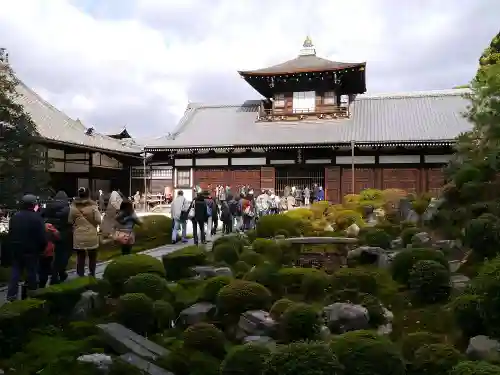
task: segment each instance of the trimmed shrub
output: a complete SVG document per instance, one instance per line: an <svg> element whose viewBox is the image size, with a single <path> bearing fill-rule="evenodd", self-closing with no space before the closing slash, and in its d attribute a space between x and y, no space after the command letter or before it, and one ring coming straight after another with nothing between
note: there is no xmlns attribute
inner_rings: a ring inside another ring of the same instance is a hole
<svg viewBox="0 0 500 375"><path fill-rule="evenodd" d="M450 370L461 361L466 358L457 350L452 346L445 344L431 344L429 345L425 345L416 351L415 354L414 359L410 366L411 373L417 374L448 375Z"/></svg>
<svg viewBox="0 0 500 375"><path fill-rule="evenodd" d="M251 266L261 265L264 261L264 257L261 255L252 250L244 250L241 254L239 259L244 262Z"/></svg>
<svg viewBox="0 0 500 375"><path fill-rule="evenodd" d="M276 320L280 320L284 312L296 302L292 302L294 301L284 298L276 301L272 306L270 310L270 314L272 318Z"/></svg>
<svg viewBox="0 0 500 375"><path fill-rule="evenodd" d="M389 249L391 246L391 236L387 232L382 229L371 227L373 228L366 228L363 233L361 237L361 242L365 245L373 247L379 247L385 249Z"/></svg>
<svg viewBox="0 0 500 375"><path fill-rule="evenodd" d="M232 266L233 271L234 271L237 278L241 278L242 277L248 272L249 272L252 267L247 263L245 261L239 260Z"/></svg>
<svg viewBox="0 0 500 375"><path fill-rule="evenodd" d="M255 229L250 229L245 232L245 233L248 240L251 245L255 240L257 237L257 233Z"/></svg>
<svg viewBox="0 0 500 375"><path fill-rule="evenodd" d="M345 333L334 338L331 343L331 347L338 359L345 369L344 375L384 375L388 374L395 375L406 375L405 363L396 345L386 338L363 332L354 331Z"/></svg>
<svg viewBox="0 0 500 375"><path fill-rule="evenodd" d="M161 300L156 300L153 305L153 311L155 326L161 331L172 328L172 322L175 318L175 312L172 306L169 302Z"/></svg>
<svg viewBox="0 0 500 375"><path fill-rule="evenodd" d="M228 264L228 265L232 265L238 261L239 255L237 249L230 243L222 243L213 249L213 257L216 262L224 262Z"/></svg>
<svg viewBox="0 0 500 375"><path fill-rule="evenodd" d="M347 290L355 290L359 292L373 295L381 298L385 296L393 294L396 290L395 284L391 279L389 274L385 271L380 269L367 267L358 267L354 268L343 268L336 271L331 280L332 290L334 291Z"/></svg>
<svg viewBox="0 0 500 375"><path fill-rule="evenodd" d="M310 285L304 285L304 280L306 276L315 277L315 281L312 283L318 286L323 287L323 291L318 291L318 293L324 292L324 288L328 285L328 277L326 273L320 270L312 268L292 267L286 267L288 268L283 268L278 271L278 274L281 286L286 293L298 293L302 292L304 287L306 287L306 291L311 292L309 289Z"/></svg>
<svg viewBox="0 0 500 375"><path fill-rule="evenodd" d="M394 224L386 218L386 219L378 223L373 227L382 230L389 235L391 239L395 239L396 238L400 235L401 229L400 225L398 224Z"/></svg>
<svg viewBox="0 0 500 375"><path fill-rule="evenodd" d="M149 255L137 254L130 254L132 255L127 255L117 258L107 265L104 271L103 279L108 281L110 285L112 293L116 295L121 293L125 282L131 277L143 273L150 273L165 277L165 270L161 261Z"/></svg>
<svg viewBox="0 0 500 375"><path fill-rule="evenodd" d="M273 239L257 238L253 243L252 247L255 252L262 255L270 261L280 264L282 263L282 250L279 244Z"/></svg>
<svg viewBox="0 0 500 375"><path fill-rule="evenodd" d="M216 302L217 296L220 290L225 286L230 284L234 279L228 276L218 276L210 278L206 281L201 294L200 299L204 301Z"/></svg>
<svg viewBox="0 0 500 375"><path fill-rule="evenodd" d="M449 265L444 255L441 251L434 249L407 249L396 254L391 264L391 272L394 280L404 285L408 285L411 270L416 263L422 260L432 260L437 262L444 266L449 271Z"/></svg>
<svg viewBox="0 0 500 375"><path fill-rule="evenodd" d="M143 242L150 241L157 238L164 237L166 242L171 241L172 227L172 219L164 215L148 215L141 218L142 225L136 227L134 230L136 241L140 242L145 241Z"/></svg>
<svg viewBox="0 0 500 375"><path fill-rule="evenodd" d="M451 308L453 312L454 318L457 324L460 328L464 337L469 338L486 333L486 330L480 308L481 300L479 296L471 294L463 294L454 299L451 304Z"/></svg>
<svg viewBox="0 0 500 375"><path fill-rule="evenodd" d="M238 253L238 254L242 252L245 246L249 245L248 244L245 238L242 236L238 234L230 234L232 235L222 236L220 237L215 240L212 247L213 250L218 247L218 246L223 244L226 245L231 245Z"/></svg>
<svg viewBox="0 0 500 375"><path fill-rule="evenodd" d="M335 222L335 230L344 230L348 228L351 224L357 224L361 229L365 224L363 219L362 214L354 210L341 210L336 213Z"/></svg>
<svg viewBox="0 0 500 375"><path fill-rule="evenodd" d="M450 271L436 261L428 260L420 260L412 268L409 275L409 288L414 294L416 298L422 302L432 303L447 300L450 294L451 289L450 282Z"/></svg>
<svg viewBox="0 0 500 375"><path fill-rule="evenodd" d="M403 229L401 233L401 237L403 248L404 248L408 247L406 246L412 243L413 236L416 234L421 232L421 230L420 229L413 226L412 227L408 227Z"/></svg>
<svg viewBox="0 0 500 375"><path fill-rule="evenodd" d="M266 346L250 343L248 344L236 346L231 349L225 358L221 365L220 371L220 375L246 375L250 374L255 375L261 375L264 371L266 362L271 354L270 349Z"/></svg>
<svg viewBox="0 0 500 375"><path fill-rule="evenodd" d="M0 307L0 358L8 358L13 354L19 350L25 345L31 330L47 324L48 309L45 301L34 299L29 299L25 300L20 300L5 304Z"/></svg>
<svg viewBox="0 0 500 375"><path fill-rule="evenodd" d="M170 253L162 257L162 259L166 276L168 280L177 280L192 276L192 272L191 267L205 264L207 255L203 247L199 247L195 245L192 245Z"/></svg>
<svg viewBox="0 0 500 375"><path fill-rule="evenodd" d="M154 315L153 302L147 295L140 293L131 293L123 295L119 298L118 303L117 318L122 324L138 333L143 334L147 333L153 325L154 321Z"/></svg>
<svg viewBox="0 0 500 375"><path fill-rule="evenodd" d="M301 287L301 292L306 300L313 300L318 299L324 297L325 294L330 282L328 275L321 271L317 273L315 272L306 274L302 280Z"/></svg>
<svg viewBox="0 0 500 375"><path fill-rule="evenodd" d="M404 358L408 361L412 362L415 356L415 352L423 346L428 345L444 343L444 337L440 335L433 333L421 331L407 334L402 339L400 344Z"/></svg>
<svg viewBox="0 0 500 375"><path fill-rule="evenodd" d="M321 324L320 318L318 313L312 306L302 303L293 304L286 309L282 316L280 327L284 339L289 342L303 340L313 340L319 335Z"/></svg>
<svg viewBox="0 0 500 375"><path fill-rule="evenodd" d="M219 292L216 305L219 311L224 314L233 314L238 316L242 313L249 310L257 310L262 309L266 310L270 305L271 301L271 292L264 286L254 282L239 280L235 280L230 284L222 288Z"/></svg>
<svg viewBox="0 0 500 375"><path fill-rule="evenodd" d="M177 347L170 351L168 355L158 360L157 362L159 366L170 371L176 375L219 375L220 360L208 354L199 351L191 350L186 350L183 346Z"/></svg>
<svg viewBox="0 0 500 375"><path fill-rule="evenodd" d="M318 375L322 374L335 375L340 375L344 374L343 369L336 357L328 345L322 342L300 342L287 345L279 346L276 350L272 352L263 375Z"/></svg>
<svg viewBox="0 0 500 375"><path fill-rule="evenodd" d="M225 353L225 338L224 333L212 324L206 323L197 323L187 328L183 333L184 347L189 350L195 350L207 353L219 358L223 357Z"/></svg>
<svg viewBox="0 0 500 375"><path fill-rule="evenodd" d="M263 285L276 295L281 295L282 291L282 287L279 276L279 272L280 268L274 263L265 262L257 266L252 269L245 275L243 279L247 281L251 281L256 282Z"/></svg>
<svg viewBox="0 0 500 375"><path fill-rule="evenodd" d="M126 281L124 285L124 289L125 293L142 293L146 295L155 301L161 299L172 300L172 296L169 289L168 289L166 280L157 274L142 273L131 277Z"/></svg>
<svg viewBox="0 0 500 375"><path fill-rule="evenodd" d="M256 227L257 237L264 238L269 238L273 237L277 235L284 235L287 237L291 237L300 236L301 232L302 225L302 221L284 214L280 214L276 215L269 215L261 217L258 221Z"/></svg>
<svg viewBox="0 0 500 375"><path fill-rule="evenodd" d="M41 300L47 301L50 312L52 314L66 317L71 313L77 303L80 299L82 293L87 290L95 288L97 284L96 278L91 277L84 277L80 278L77 278L64 283L54 285L34 291L32 297Z"/></svg>
<svg viewBox="0 0 500 375"><path fill-rule="evenodd" d="M498 218L494 215L490 214L484 214L479 217L471 220L466 224L464 235L464 245L468 246L476 253L482 257L490 258L497 255L499 251L500 241L500 237L499 233L500 225Z"/></svg>
<svg viewBox="0 0 500 375"><path fill-rule="evenodd" d="M452 368L448 375L496 375L500 374L500 366L495 365L484 361L462 361Z"/></svg>

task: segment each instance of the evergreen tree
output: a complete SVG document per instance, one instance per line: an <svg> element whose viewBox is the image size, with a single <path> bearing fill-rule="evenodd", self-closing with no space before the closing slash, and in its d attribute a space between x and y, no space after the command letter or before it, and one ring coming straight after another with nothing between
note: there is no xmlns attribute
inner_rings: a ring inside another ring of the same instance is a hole
<svg viewBox="0 0 500 375"><path fill-rule="evenodd" d="M43 148L37 142L38 132L30 116L16 100L17 96L16 88L18 81L4 56L0 56L0 206L13 207L18 199L24 194L29 193L40 195L47 191L48 182L50 178L46 168Z"/></svg>

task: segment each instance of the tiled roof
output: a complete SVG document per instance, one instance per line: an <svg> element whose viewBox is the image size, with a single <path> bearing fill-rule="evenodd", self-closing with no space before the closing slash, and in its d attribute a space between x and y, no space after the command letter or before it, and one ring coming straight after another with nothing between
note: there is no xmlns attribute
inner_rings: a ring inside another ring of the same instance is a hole
<svg viewBox="0 0 500 375"><path fill-rule="evenodd" d="M305 71L311 72L315 71L338 70L364 65L364 63L349 63L337 62L318 57L315 55L304 55L288 61L266 68L249 71L242 71L239 73L243 75L276 74L280 73L282 74L293 73Z"/></svg>
<svg viewBox="0 0 500 375"><path fill-rule="evenodd" d="M87 128L78 120L74 120L51 105L23 83L21 81L17 88L18 97L16 99L19 104L23 105L25 111L30 114L33 121L34 122L41 137L49 140L73 145L123 153L137 153L142 150L138 147L93 131L91 135L86 135Z"/></svg>
<svg viewBox="0 0 500 375"><path fill-rule="evenodd" d="M357 142L361 143L426 142L453 141L460 133L470 130L472 126L462 115L466 110L469 102L464 96L470 90L464 89L393 94L359 95L351 106L351 115L350 119L326 120L307 120L292 122L257 122L259 101L251 101L237 105L202 105L190 104L185 114L172 134L148 143L146 148L184 148L256 145L276 145L329 144Z"/></svg>

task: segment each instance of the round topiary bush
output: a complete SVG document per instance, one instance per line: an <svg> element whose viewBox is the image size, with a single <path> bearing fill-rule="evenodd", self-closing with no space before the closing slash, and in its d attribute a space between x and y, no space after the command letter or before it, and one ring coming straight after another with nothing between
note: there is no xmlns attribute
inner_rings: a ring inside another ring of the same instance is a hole
<svg viewBox="0 0 500 375"><path fill-rule="evenodd" d="M357 331L351 331L335 337L331 343L331 347L338 359L345 369L344 375L384 375L388 374L395 375L406 375L405 363L399 351L399 348L388 339L384 337Z"/></svg>
<svg viewBox="0 0 500 375"><path fill-rule="evenodd" d="M324 342L300 342L287 345L279 346L271 355L266 365L263 375L318 375L322 374L335 375L344 375L343 368L330 348Z"/></svg>
<svg viewBox="0 0 500 375"><path fill-rule="evenodd" d="M311 340L316 339L319 334L321 326L320 318L318 312L311 306L303 303L292 304L288 309L286 309L282 316L281 323L281 332L285 340L289 342L303 340Z"/></svg>
<svg viewBox="0 0 500 375"><path fill-rule="evenodd" d="M286 235L287 237L291 237L300 236L301 232L302 225L302 221L300 219L294 218L284 214L279 214L277 215L269 215L261 217L258 221L256 227L257 237L262 238L271 238L279 234Z"/></svg>
<svg viewBox="0 0 500 375"><path fill-rule="evenodd" d="M301 288L301 292L306 300L316 300L325 296L326 290L329 285L330 281L328 275L325 273L320 271L319 273L312 273L305 275L302 281Z"/></svg>
<svg viewBox="0 0 500 375"><path fill-rule="evenodd" d="M414 358L415 352L422 347L426 345L444 343L444 337L440 335L433 333L421 331L407 334L402 339L400 344L403 356L407 361L412 362Z"/></svg>
<svg viewBox="0 0 500 375"><path fill-rule="evenodd" d="M164 215L149 215L141 217L141 225L134 228L134 232L135 236L137 242L146 241L150 241L161 237L165 237L165 241L171 241L172 227L172 219Z"/></svg>
<svg viewBox="0 0 500 375"><path fill-rule="evenodd" d="M117 318L122 324L138 333L143 334L149 331L149 329L154 325L154 313L153 302L147 295L140 293L129 293L120 297L118 301Z"/></svg>
<svg viewBox="0 0 500 375"><path fill-rule="evenodd" d="M401 233L401 238L403 247L406 248L406 246L412 243L413 236L416 234L421 232L422 231L418 228L414 227L408 227L404 229L403 229Z"/></svg>
<svg viewBox="0 0 500 375"><path fill-rule="evenodd" d="M244 250L241 254L239 259L244 262L251 266L261 265L264 261L264 257L261 255L252 250Z"/></svg>
<svg viewBox="0 0 500 375"><path fill-rule="evenodd" d="M357 267L355 268L342 268L336 271L331 280L331 288L333 291L350 290L355 290L361 293L369 294L380 297L393 294L397 288L387 271L373 268Z"/></svg>
<svg viewBox="0 0 500 375"><path fill-rule="evenodd" d="M239 257L238 251L236 249L232 244L228 243L222 243L216 246L213 250L213 257L216 262L224 262L230 265L232 265L238 261Z"/></svg>
<svg viewBox="0 0 500 375"><path fill-rule="evenodd" d="M169 289L168 289L166 280L160 276L156 274L144 273L139 274L131 277L124 283L124 289L125 293L142 293L154 300L158 300L163 299L171 300L172 297Z"/></svg>
<svg viewBox="0 0 500 375"><path fill-rule="evenodd" d="M237 278L241 278L242 277L249 271L250 271L251 267L249 264L241 260L239 260L234 264L232 268L235 273Z"/></svg>
<svg viewBox="0 0 500 375"><path fill-rule="evenodd" d="M256 282L263 285L275 294L280 295L282 291L279 275L278 273L280 268L275 263L271 263L266 261L266 262L252 268L243 278L244 280Z"/></svg>
<svg viewBox="0 0 500 375"><path fill-rule="evenodd" d="M462 361L452 368L448 375L496 375L500 374L500 366L495 365L484 361Z"/></svg>
<svg viewBox="0 0 500 375"><path fill-rule="evenodd" d="M295 302L286 298L284 298L276 301L272 306L270 310L270 314L272 318L276 320L280 320L284 312L291 306L292 306Z"/></svg>
<svg viewBox="0 0 500 375"><path fill-rule="evenodd" d="M202 291L200 299L204 301L215 302L220 289L229 284L234 280L232 277L226 276L217 276L211 278L206 281Z"/></svg>
<svg viewBox="0 0 500 375"><path fill-rule="evenodd" d="M452 346L445 344L431 344L429 345L425 345L416 351L415 354L414 359L410 366L411 373L419 374L448 375L451 369L466 357Z"/></svg>
<svg viewBox="0 0 500 375"><path fill-rule="evenodd" d="M172 322L175 318L175 313L174 309L170 303L166 301L160 300L156 300L153 305L153 313L156 327L161 331L164 330L172 328Z"/></svg>
<svg viewBox="0 0 500 375"><path fill-rule="evenodd" d="M309 276L312 282L321 287L325 287L329 282L327 274L323 271L314 268L292 267L288 267L280 269L278 273L281 285L285 293L300 293L304 285L304 279ZM310 291L307 284L306 286L305 284L306 290ZM314 281L312 281L312 277L315 277Z"/></svg>
<svg viewBox="0 0 500 375"><path fill-rule="evenodd" d="M407 249L396 254L391 264L391 272L394 280L404 285L408 285L410 272L416 263L422 260L432 260L437 262L444 266L449 271L449 265L444 255L441 251L434 249Z"/></svg>
<svg viewBox="0 0 500 375"><path fill-rule="evenodd" d="M148 273L155 274L162 277L165 277L165 269L160 261L157 259L148 255L138 254L133 254L122 256L117 258L107 265L104 271L103 279L108 281L110 285L112 293L116 294L120 294L126 281L131 277L139 274Z"/></svg>
<svg viewBox="0 0 500 375"><path fill-rule="evenodd" d="M156 361L159 366L171 372L176 375L219 375L220 359L217 358L207 353L195 350L189 350L182 346L173 348L165 357L160 358ZM115 374L119 375L123 374Z"/></svg>
<svg viewBox="0 0 500 375"><path fill-rule="evenodd" d="M373 227L371 228L366 228L363 232L361 239L362 244L373 247L379 247L385 249L391 249L391 236L384 230L379 228Z"/></svg>
<svg viewBox="0 0 500 375"><path fill-rule="evenodd" d="M187 328L183 333L184 347L187 349L197 350L211 354L219 358L225 355L225 338L224 333L212 324L206 323L197 323Z"/></svg>
<svg viewBox="0 0 500 375"><path fill-rule="evenodd" d="M235 280L235 281L221 289L218 294L216 304L219 311L224 314L232 314L239 317L240 314L246 311L251 310L267 309L270 305L271 301L271 293L265 286L251 281Z"/></svg>
<svg viewBox="0 0 500 375"><path fill-rule="evenodd" d="M282 250L279 244L273 239L257 238L253 243L252 247L255 252L264 256L268 260L280 264L282 263Z"/></svg>
<svg viewBox="0 0 500 375"><path fill-rule="evenodd" d="M266 346L250 343L247 344L233 347L227 355L221 365L220 371L220 375L246 375L250 374L259 375L264 371L266 362L270 356L271 352L269 348Z"/></svg>
<svg viewBox="0 0 500 375"><path fill-rule="evenodd" d="M483 258L485 257L490 258L498 254L500 246L500 223L497 217L491 214L483 214L477 218L470 220L465 227L464 237L464 245L469 247L478 255Z"/></svg>
<svg viewBox="0 0 500 375"><path fill-rule="evenodd" d="M460 328L464 337L469 338L479 335L485 334L487 331L485 327L480 308L481 300L481 296L470 294L463 294L454 299L451 304L451 307L455 321Z"/></svg>
<svg viewBox="0 0 500 375"><path fill-rule="evenodd" d="M167 280L177 280L189 277L193 274L191 267L206 264L206 260L207 254L204 248L194 245L192 246L188 246L179 250L170 253L163 256L162 260L166 274Z"/></svg>
<svg viewBox="0 0 500 375"><path fill-rule="evenodd" d="M428 260L420 260L412 268L409 275L409 287L419 301L428 303L432 303L447 300L450 294L451 289L450 282L450 271L436 261Z"/></svg>

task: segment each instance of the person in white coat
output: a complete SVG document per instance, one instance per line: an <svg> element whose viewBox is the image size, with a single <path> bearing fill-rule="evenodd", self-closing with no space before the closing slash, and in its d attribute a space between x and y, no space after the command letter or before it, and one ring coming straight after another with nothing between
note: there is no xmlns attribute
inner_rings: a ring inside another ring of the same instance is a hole
<svg viewBox="0 0 500 375"><path fill-rule="evenodd" d="M186 234L187 228L187 221L189 214L190 206L190 202L185 198L182 190L179 190L176 198L172 201L171 206L171 217L173 221L172 236L172 242L174 245L177 241L177 235L180 228L181 230L182 242L185 243L187 242Z"/></svg>

